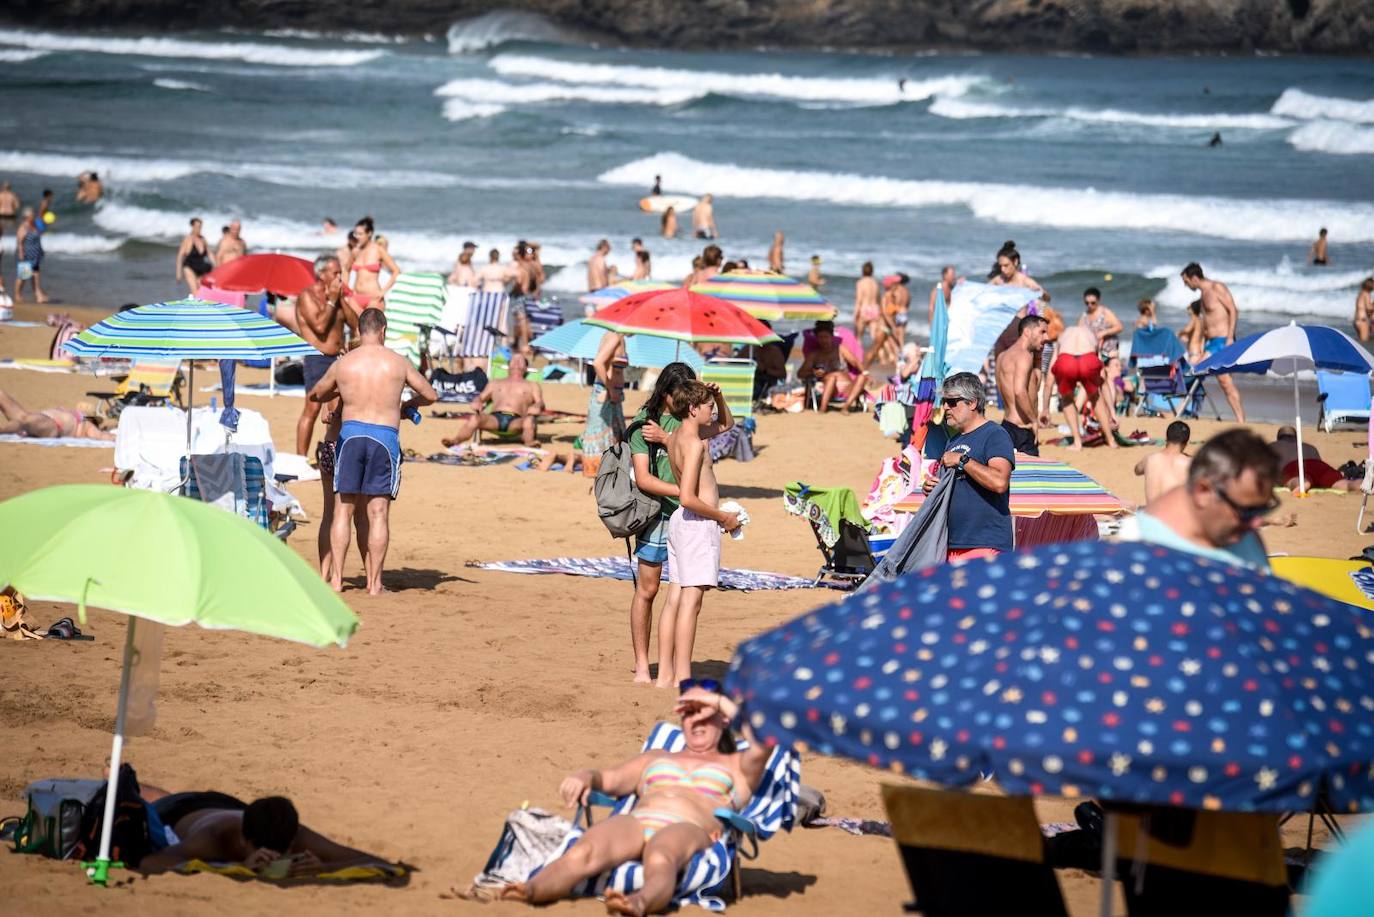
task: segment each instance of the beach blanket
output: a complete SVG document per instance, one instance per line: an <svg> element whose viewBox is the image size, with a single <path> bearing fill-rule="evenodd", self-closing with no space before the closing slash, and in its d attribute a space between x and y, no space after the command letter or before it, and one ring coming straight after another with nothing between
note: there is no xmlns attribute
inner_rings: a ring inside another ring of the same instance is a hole
<svg viewBox="0 0 1374 917"><path fill-rule="evenodd" d="M48 373L70 373L79 371L99 376L110 375L127 371L127 367L98 365L92 366L79 366L75 361L32 358L23 358L15 359L0 359L0 368L17 369Z"/></svg>
<svg viewBox="0 0 1374 917"><path fill-rule="evenodd" d="M182 874L209 873L240 880L261 880L283 885L303 884L323 882L395 881L407 877L408 871L405 866L397 864L382 864L370 866L351 866L316 875L275 879L263 876L239 863L210 863L196 858L180 865L176 870Z"/></svg>
<svg viewBox="0 0 1374 917"><path fill-rule="evenodd" d="M435 453L425 457L425 461L439 464L481 467L509 462L519 458L539 458L546 454L543 449L521 446L474 446L468 442L444 452Z"/></svg>
<svg viewBox="0 0 1374 917"><path fill-rule="evenodd" d="M237 383L234 387L234 396L271 396L273 391L268 383ZM275 391L276 396L299 397L305 397L304 385L288 385L276 384ZM221 386L218 384L201 388L200 392L207 393L221 391Z"/></svg>
<svg viewBox="0 0 1374 917"><path fill-rule="evenodd" d="M63 437L57 438L44 438L28 437L11 434L1 434L0 443L8 443L52 447L102 448L113 449L115 444L113 440L107 440Z"/></svg>
<svg viewBox="0 0 1374 917"><path fill-rule="evenodd" d="M13 328L22 328L41 327L43 323L37 322L17 320L8 320L4 321L0 321L0 328L8 327Z"/></svg>
<svg viewBox="0 0 1374 917"><path fill-rule="evenodd" d="M559 573L569 575L632 581L632 572L628 559L623 557L589 558L559 557L560 558L487 562L468 562L467 567L525 574L540 574ZM761 571L721 568L718 588L746 591L807 589L817 588L811 579ZM664 576L668 568L665 562Z"/></svg>
<svg viewBox="0 0 1374 917"><path fill-rule="evenodd" d="M998 337L1008 326L1022 306L1038 299L1040 294L1024 287L1000 286L965 281L954 288L949 306L945 364L947 375L962 372L979 372Z"/></svg>
<svg viewBox="0 0 1374 917"><path fill-rule="evenodd" d="M712 462L717 462L727 457L742 462L749 462L756 456L752 444L752 418L747 418L747 424L738 424L707 441Z"/></svg>

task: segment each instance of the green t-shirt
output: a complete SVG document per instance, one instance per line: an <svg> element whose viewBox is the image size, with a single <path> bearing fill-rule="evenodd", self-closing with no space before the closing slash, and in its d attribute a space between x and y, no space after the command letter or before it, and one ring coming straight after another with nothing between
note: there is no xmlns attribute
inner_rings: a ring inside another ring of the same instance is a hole
<svg viewBox="0 0 1374 917"><path fill-rule="evenodd" d="M653 474L664 482L676 484L677 482L672 470L666 447L660 447L653 452ZM649 444L645 439L641 429L634 430L629 439L631 454L650 454ZM681 421L666 412L657 421L665 433L670 433L681 426ZM662 496L661 501L664 514L671 514L679 507L678 499L668 496ZM631 420L631 424L646 421L647 416L644 410L640 410Z"/></svg>

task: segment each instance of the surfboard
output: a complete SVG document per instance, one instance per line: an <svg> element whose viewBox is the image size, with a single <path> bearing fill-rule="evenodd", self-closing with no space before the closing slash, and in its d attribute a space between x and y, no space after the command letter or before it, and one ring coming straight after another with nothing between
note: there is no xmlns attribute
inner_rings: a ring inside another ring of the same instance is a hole
<svg viewBox="0 0 1374 917"><path fill-rule="evenodd" d="M642 198L639 203L640 210L651 213L661 213L671 206L680 214L691 210L697 205L698 199L683 195L663 194L665 195L653 195Z"/></svg>

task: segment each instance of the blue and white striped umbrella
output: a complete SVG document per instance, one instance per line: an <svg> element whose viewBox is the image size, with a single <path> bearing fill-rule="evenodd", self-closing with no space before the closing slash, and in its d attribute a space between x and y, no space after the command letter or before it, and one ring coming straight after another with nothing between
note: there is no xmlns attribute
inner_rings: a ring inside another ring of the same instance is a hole
<svg viewBox="0 0 1374 917"><path fill-rule="evenodd" d="M65 350L77 357L155 358L180 358L194 360L252 360L317 353L316 349L291 331L257 312L205 300L186 299L177 301L147 305L112 315L82 332L63 346Z"/></svg>
<svg viewBox="0 0 1374 917"><path fill-rule="evenodd" d="M1291 321L1290 324L1242 338L1211 355L1197 366L1196 371L1201 374L1268 373L1293 377L1300 488L1304 477L1301 412L1297 374L1301 371L1319 369L1366 374L1374 371L1374 358L1350 336L1334 328L1318 325L1299 325Z"/></svg>
<svg viewBox="0 0 1374 917"><path fill-rule="evenodd" d="M682 344L670 339L645 335L628 335L626 339L627 356L631 366L661 368L675 361L687 363L699 377L703 371L705 364L703 359L690 345ZM581 318L568 322L532 340L531 347L576 358L589 360L595 358L602 339L607 332L605 328L585 324Z"/></svg>

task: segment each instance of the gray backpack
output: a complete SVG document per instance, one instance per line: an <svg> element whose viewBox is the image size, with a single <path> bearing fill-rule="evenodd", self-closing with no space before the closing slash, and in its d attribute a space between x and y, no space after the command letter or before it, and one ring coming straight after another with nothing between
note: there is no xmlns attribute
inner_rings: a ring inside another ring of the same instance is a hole
<svg viewBox="0 0 1374 917"><path fill-rule="evenodd" d="M599 517L613 538L630 538L645 530L658 516L661 510L660 500L639 490L633 481L633 469L629 440L632 433L643 425L642 421L631 424L626 430L623 439L604 452L595 478L594 491ZM651 459L654 444L650 444Z"/></svg>

